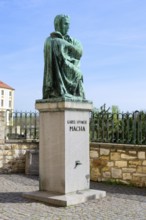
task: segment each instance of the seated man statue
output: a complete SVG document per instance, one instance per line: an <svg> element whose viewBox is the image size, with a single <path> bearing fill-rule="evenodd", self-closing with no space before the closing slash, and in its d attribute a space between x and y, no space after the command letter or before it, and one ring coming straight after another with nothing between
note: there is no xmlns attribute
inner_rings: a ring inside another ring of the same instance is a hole
<svg viewBox="0 0 146 220"><path fill-rule="evenodd" d="M83 78L82 74L80 70L80 59L82 55L82 47L80 43L76 40L72 38L67 34L69 27L69 17L65 15L57 15L54 20L55 32L52 32L45 42L44 49L44 69L43 92L43 99L58 98L58 97L75 99L73 98L85 99L85 97L82 82L83 84Z"/></svg>

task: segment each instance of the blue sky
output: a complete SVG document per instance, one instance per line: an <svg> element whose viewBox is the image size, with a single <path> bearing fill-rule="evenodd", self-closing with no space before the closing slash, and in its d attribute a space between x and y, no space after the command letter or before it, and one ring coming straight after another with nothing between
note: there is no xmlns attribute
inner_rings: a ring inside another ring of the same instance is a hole
<svg viewBox="0 0 146 220"><path fill-rule="evenodd" d="M81 67L84 77L84 86L87 99L93 101L93 104L97 109L105 103L108 108L113 105L117 105L121 111L146 110L146 0L140 0L71 0L0 0L0 80L15 88L15 110L21 110L34 111L35 99L42 99L43 64L44 66L43 51L44 41L54 29L53 23L54 17L58 14L68 14L71 18L71 22L69 34L77 39L82 43L84 50L83 56L81 60Z"/></svg>

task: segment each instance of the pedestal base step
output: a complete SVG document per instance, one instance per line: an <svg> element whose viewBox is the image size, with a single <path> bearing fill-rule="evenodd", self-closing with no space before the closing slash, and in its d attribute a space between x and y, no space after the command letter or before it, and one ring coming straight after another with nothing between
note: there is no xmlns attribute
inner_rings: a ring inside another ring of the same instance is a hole
<svg viewBox="0 0 146 220"><path fill-rule="evenodd" d="M106 192L104 191L88 189L89 190L83 190L72 193L64 194L66 195L57 194L45 191L37 191L33 192L23 193L23 197L27 198L32 199L50 204L50 205L66 207L65 206L75 205L81 203L83 203L90 200L103 198L104 197L106 196Z"/></svg>

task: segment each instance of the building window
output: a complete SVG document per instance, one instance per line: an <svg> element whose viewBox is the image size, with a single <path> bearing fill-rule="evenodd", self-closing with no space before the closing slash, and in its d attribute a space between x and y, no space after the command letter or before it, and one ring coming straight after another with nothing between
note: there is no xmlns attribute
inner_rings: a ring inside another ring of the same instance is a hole
<svg viewBox="0 0 146 220"><path fill-rule="evenodd" d="M10 98L12 96L12 92L10 90L9 94Z"/></svg>
<svg viewBox="0 0 146 220"><path fill-rule="evenodd" d="M9 108L11 108L12 103L13 102L9 101Z"/></svg>
<svg viewBox="0 0 146 220"><path fill-rule="evenodd" d="M4 100L1 100L1 107L5 106L4 105Z"/></svg>
<svg viewBox="0 0 146 220"><path fill-rule="evenodd" d="M4 90L1 90L1 95L4 95Z"/></svg>

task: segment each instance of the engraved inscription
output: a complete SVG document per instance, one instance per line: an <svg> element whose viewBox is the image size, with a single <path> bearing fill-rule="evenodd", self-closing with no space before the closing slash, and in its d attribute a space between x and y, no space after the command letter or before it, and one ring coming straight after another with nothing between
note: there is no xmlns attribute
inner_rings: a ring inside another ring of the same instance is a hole
<svg viewBox="0 0 146 220"><path fill-rule="evenodd" d="M83 126L70 126L69 130L72 131L85 131L85 127Z"/></svg>
<svg viewBox="0 0 146 220"><path fill-rule="evenodd" d="M86 126L87 122L86 120L67 120L67 124L71 125L69 127L69 131L86 131L85 124Z"/></svg>

